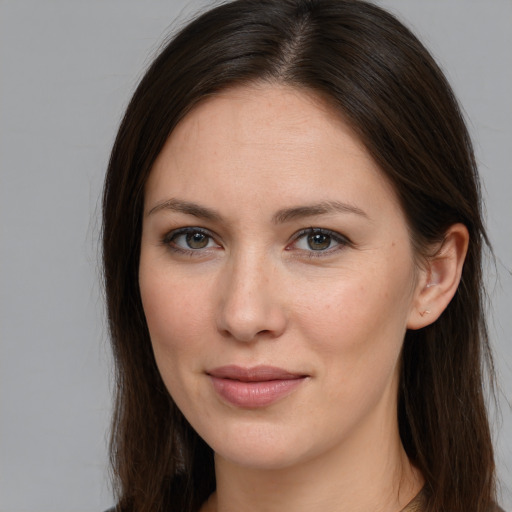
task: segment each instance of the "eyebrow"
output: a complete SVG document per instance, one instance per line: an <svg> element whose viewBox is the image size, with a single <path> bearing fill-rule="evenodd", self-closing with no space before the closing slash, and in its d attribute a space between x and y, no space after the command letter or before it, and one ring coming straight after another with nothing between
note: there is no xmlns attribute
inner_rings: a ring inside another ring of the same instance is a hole
<svg viewBox="0 0 512 512"><path fill-rule="evenodd" d="M365 212L356 206L336 201L326 201L315 204L282 209L275 213L272 219L274 224L280 224L302 218L335 213L353 214L369 218ZM149 210L148 216L163 210L168 210L186 214L199 218L212 221L222 221L223 217L219 213L212 209L197 204L192 202L175 199L170 199L159 203Z"/></svg>
<svg viewBox="0 0 512 512"><path fill-rule="evenodd" d="M147 214L148 216L163 210L168 210L191 215L203 219L213 221L221 221L222 217L220 214L210 208L204 207L192 202L175 199L170 199L159 203L149 210Z"/></svg>
<svg viewBox="0 0 512 512"><path fill-rule="evenodd" d="M280 210L273 216L273 222L276 224L284 223L301 218L335 213L354 214L368 218L368 215L361 209L353 205L336 201L325 201L320 203L311 205L288 208Z"/></svg>

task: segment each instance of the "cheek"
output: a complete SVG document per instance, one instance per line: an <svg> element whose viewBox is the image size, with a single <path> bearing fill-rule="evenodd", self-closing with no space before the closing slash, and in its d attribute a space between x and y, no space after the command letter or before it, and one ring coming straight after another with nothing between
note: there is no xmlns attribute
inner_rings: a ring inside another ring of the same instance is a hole
<svg viewBox="0 0 512 512"><path fill-rule="evenodd" d="M356 268L356 266L323 284L317 293L311 293L311 286L298 295L297 310L297 319L316 353L328 362L326 369L348 385L366 380L381 379L393 372L399 356L405 333L412 298L411 283L415 275L410 259L395 255L393 262L375 266L367 265Z"/></svg>
<svg viewBox="0 0 512 512"><path fill-rule="evenodd" d="M204 293L197 293L195 288L179 279L174 271L172 278L149 272L145 274L141 272L139 282L143 305L156 364L166 387L169 393L182 412L188 417L190 403L200 403L202 392L196 377L202 373L201 360L197 355L204 352L204 346L209 339L204 330L209 314L206 307L207 303L204 299Z"/></svg>
<svg viewBox="0 0 512 512"><path fill-rule="evenodd" d="M183 367L183 361L188 360L194 362L201 348L200 344L208 343L204 331L212 315L209 310L204 287L193 287L188 280L184 280L174 271L172 276L154 272L145 272L141 264L139 283L144 311L157 364L165 379L166 374L180 372ZM168 372L172 368L173 372Z"/></svg>
<svg viewBox="0 0 512 512"><path fill-rule="evenodd" d="M358 276L353 274L349 276L343 275L341 277L332 279L317 293L311 293L311 287L307 287L302 293L297 293L298 298L296 302L297 318L309 319L304 323L311 326L311 330L328 335L329 340L345 338L350 339L350 335L375 330L398 324L403 328L410 304L410 295L407 291L410 286L410 281L394 282L391 276L384 278L381 274L380 279L375 279L368 275Z"/></svg>

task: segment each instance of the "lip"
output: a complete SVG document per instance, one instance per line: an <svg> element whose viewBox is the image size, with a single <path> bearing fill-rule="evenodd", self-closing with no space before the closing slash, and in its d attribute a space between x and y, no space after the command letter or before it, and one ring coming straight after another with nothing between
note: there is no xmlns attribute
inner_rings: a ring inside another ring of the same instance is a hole
<svg viewBox="0 0 512 512"><path fill-rule="evenodd" d="M247 368L234 365L229 365L213 369L207 372L215 390L220 397L231 404L243 408L256 408L268 406L289 395L307 379L308 375L288 371L281 368L270 366L258 366Z"/></svg>

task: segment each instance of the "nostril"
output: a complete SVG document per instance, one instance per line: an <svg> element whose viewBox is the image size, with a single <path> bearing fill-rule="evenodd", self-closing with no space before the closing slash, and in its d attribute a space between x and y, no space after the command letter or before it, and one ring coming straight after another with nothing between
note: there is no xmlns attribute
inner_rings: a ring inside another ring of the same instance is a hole
<svg viewBox="0 0 512 512"><path fill-rule="evenodd" d="M224 274L218 288L217 325L218 331L225 337L230 337L238 341L249 342L259 339L272 339L281 335L286 326L285 303L274 280L269 278L271 273L260 260L256 261L250 258L246 259L242 258L237 264L233 263L228 272Z"/></svg>

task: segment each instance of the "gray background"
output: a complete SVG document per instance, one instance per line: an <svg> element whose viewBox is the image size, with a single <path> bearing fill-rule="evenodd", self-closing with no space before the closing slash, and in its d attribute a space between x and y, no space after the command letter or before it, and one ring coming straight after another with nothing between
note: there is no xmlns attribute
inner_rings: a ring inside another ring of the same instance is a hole
<svg viewBox="0 0 512 512"><path fill-rule="evenodd" d="M178 25L206 2L165 0L0 0L0 445L0 512L46 512L101 511L112 503L107 476L106 442L110 404L109 391L110 369L98 268L99 196L109 151L121 114L143 70L157 50L168 29ZM465 109L474 138L484 184L490 234L498 260L497 271L489 264L489 282L494 314L492 328L501 383L502 420L495 436L504 506L512 511L512 415L508 402L512 401L512 208L511 204L512 120L512 0L386 0L379 3L397 13L422 38L444 68Z"/></svg>

